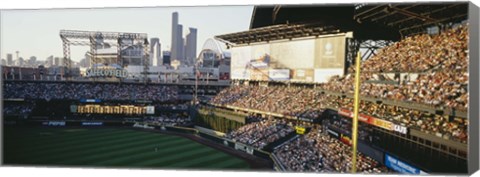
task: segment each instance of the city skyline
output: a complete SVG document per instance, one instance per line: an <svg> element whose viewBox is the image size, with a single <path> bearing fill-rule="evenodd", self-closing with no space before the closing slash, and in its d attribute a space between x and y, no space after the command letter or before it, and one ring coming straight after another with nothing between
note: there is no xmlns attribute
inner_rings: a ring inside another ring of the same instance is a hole
<svg viewBox="0 0 480 177"><path fill-rule="evenodd" d="M60 29L96 31L111 31L139 33L147 33L149 38L159 38L159 42L162 46L160 51L169 50L171 47L171 14L176 11L183 16L178 22L186 27L180 32L188 35L190 26L198 29L196 51L196 56L200 52L203 42L216 35L241 31L248 30L253 6L223 6L221 7L169 7L135 8L118 8L84 9L18 10L1 10L1 33L0 40L1 44L0 53L1 58L5 58L7 53L14 55L16 51L20 51L20 56L27 59L33 56L39 61L45 61L47 57L52 55L56 57L63 57L61 41L59 35ZM72 61L79 62L83 59L88 47L71 46L71 51ZM239 22L235 24L223 25L215 22L234 20Z"/></svg>

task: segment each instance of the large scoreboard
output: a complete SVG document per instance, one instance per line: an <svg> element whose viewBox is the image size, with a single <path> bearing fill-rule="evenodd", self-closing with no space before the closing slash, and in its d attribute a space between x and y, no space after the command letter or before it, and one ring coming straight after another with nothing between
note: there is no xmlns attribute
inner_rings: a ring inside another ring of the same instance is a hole
<svg viewBox="0 0 480 177"><path fill-rule="evenodd" d="M345 70L345 52L347 33L341 33L341 34L320 36L316 38L299 39L282 41L272 41L268 43L261 43L242 46L236 46L232 48L231 77L233 79L269 81L288 81L311 82L320 83L327 82L330 77L334 75L343 75Z"/></svg>
<svg viewBox="0 0 480 177"><path fill-rule="evenodd" d="M133 115L139 115L150 114L154 114L155 111L154 106L148 106L126 105L109 105L91 104L88 104L84 105L71 105L70 109L72 113L87 114L112 114Z"/></svg>

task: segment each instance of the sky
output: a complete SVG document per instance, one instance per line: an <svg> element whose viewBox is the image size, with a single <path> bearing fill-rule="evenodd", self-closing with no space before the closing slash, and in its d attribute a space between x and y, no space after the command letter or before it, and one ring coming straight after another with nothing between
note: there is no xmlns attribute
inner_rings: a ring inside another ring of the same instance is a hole
<svg viewBox="0 0 480 177"><path fill-rule="evenodd" d="M58 9L20 10L2 10L0 13L0 28L1 32L0 39L0 57L6 59L7 53L12 53L15 60L15 52L19 50L19 56L27 59L32 56L36 56L38 60L45 60L48 56L63 57L62 41L59 36L59 31L63 29L70 30L103 31L143 33L147 33L149 38L156 37L160 39L162 50L166 50L171 44L171 17L173 12L179 12L179 24L183 24L183 36L185 37L188 32L189 27L197 28L197 55L200 52L204 42L209 38L218 35L248 30L253 9L253 6L242 5L244 6L174 7L112 8ZM71 58L75 61L79 61L83 58L85 53L89 47L71 46Z"/></svg>

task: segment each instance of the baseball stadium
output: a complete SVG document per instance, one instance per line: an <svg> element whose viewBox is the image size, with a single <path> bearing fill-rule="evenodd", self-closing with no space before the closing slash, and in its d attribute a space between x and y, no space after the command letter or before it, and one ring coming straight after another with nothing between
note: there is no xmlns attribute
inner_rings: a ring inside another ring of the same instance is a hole
<svg viewBox="0 0 480 177"><path fill-rule="evenodd" d="M122 168L301 172L329 173L398 174L465 174L469 173L469 74L469 2L443 2L439 3L348 4L340 5L290 5L254 6L249 30L215 35L197 59L203 63L184 79L172 79L168 82L157 82L148 77L154 72L149 67L150 48L146 34L136 33L66 30L60 31L64 55L59 77L47 80L48 74L42 67L29 73L4 66L2 93L3 131L3 164L9 166ZM90 47L88 54L91 66L83 75L71 66L70 45L82 45ZM203 73L210 70L202 67L218 65L229 65L219 79L205 79ZM129 72L125 68L136 64L141 71L134 79L128 78Z"/></svg>

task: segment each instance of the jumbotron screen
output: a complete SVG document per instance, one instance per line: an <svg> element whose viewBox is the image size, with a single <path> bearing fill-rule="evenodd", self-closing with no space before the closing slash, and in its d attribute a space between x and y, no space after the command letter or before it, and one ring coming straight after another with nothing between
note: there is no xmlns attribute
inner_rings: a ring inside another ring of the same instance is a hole
<svg viewBox="0 0 480 177"><path fill-rule="evenodd" d="M346 34L331 36L322 36L312 39L301 39L289 41L272 42L264 44L254 44L246 46L238 46L232 48L232 62L231 66L232 70L232 79L254 80L263 81L288 81L311 82L320 83L327 82L330 77L334 75L343 75L345 64L345 48Z"/></svg>

